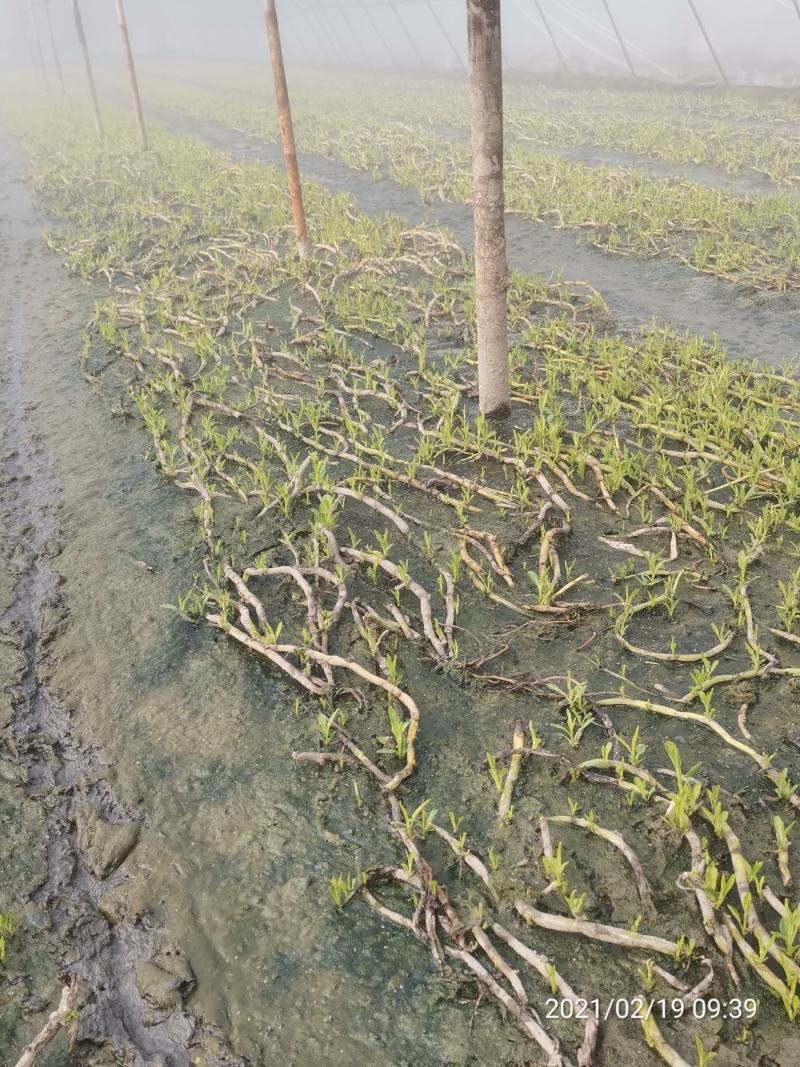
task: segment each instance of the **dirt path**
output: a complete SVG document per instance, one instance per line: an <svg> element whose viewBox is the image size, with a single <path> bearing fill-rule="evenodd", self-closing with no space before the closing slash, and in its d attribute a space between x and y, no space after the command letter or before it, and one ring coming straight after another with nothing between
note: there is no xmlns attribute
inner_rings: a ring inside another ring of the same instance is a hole
<svg viewBox="0 0 800 1067"><path fill-rule="evenodd" d="M14 885L15 869L10 863L0 876L0 895L20 918L21 932L9 943L9 966L22 974L37 968L48 920L59 939L49 946L46 987L37 990L2 1051L9 1054L41 1027L41 1011L53 1007L54 973L67 972L80 978L84 996L76 1033L82 1052L75 1063L110 1063L103 1050L89 1055L85 1041L126 1053L131 1064L187 1065L196 1022L183 1009L180 994L158 1018L142 994L141 968L160 950L167 935L152 924L108 921L101 900L124 882L121 866L135 851L144 815L118 796L106 754L96 748L75 723L75 710L62 704L49 681L57 662L54 646L71 624L68 585L60 568L69 507L52 437L81 457L81 435L72 433L95 414L75 362L72 375L64 371L79 349L81 328L91 308L92 295L68 277L42 244L42 225L23 182L23 160L8 134L0 134L0 197L4 206L0 282L3 291L0 408L3 474L0 501L6 534L3 545L5 593L2 631L16 658L14 669L3 669L0 684L10 705L2 739L17 771L15 807L24 816L28 807L38 808L37 836L44 859L37 877L24 886ZM176 992L188 992L193 983L190 973L174 983ZM32 923L42 922L42 938L35 938ZM76 425L65 425L67 409Z"/></svg>

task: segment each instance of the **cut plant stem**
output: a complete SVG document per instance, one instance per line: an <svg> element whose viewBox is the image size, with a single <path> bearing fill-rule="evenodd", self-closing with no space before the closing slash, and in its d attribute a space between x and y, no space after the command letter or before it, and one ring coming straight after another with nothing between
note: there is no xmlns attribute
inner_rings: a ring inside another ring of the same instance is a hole
<svg viewBox="0 0 800 1067"><path fill-rule="evenodd" d="M520 900L515 902L516 911L527 921L544 929L556 932L575 934L594 940L642 951L655 952L674 957L679 948L677 943L657 936L643 934L571 916L564 916L541 911L524 901Z"/></svg>
<svg viewBox="0 0 800 1067"><path fill-rule="evenodd" d="M502 819L507 817L511 809L513 790L520 772L524 753L515 751L511 759L504 783L498 807L498 816ZM525 741L524 727L521 721L517 720L514 727L512 750L522 749Z"/></svg>

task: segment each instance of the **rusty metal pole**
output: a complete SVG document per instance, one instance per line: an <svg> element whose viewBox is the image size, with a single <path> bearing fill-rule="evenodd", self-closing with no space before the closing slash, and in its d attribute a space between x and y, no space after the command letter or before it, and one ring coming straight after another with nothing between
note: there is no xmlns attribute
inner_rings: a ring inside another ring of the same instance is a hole
<svg viewBox="0 0 800 1067"><path fill-rule="evenodd" d="M694 2L694 0L688 0L689 5L694 15L708 48L713 58L721 78L725 85L729 85L729 80L717 54Z"/></svg>
<svg viewBox="0 0 800 1067"><path fill-rule="evenodd" d="M49 10L49 0L44 0L43 4L54 61L61 89L63 95L66 96L66 92L59 55L53 31Z"/></svg>
<svg viewBox="0 0 800 1067"><path fill-rule="evenodd" d="M135 68L123 5L123 0L116 0L116 10L126 63L132 101L143 150L148 150L148 141Z"/></svg>
<svg viewBox="0 0 800 1067"><path fill-rule="evenodd" d="M82 52L92 105L95 128L98 138L103 139L103 128L98 103L90 58L81 15L79 5L79 0L72 0L72 6L77 34Z"/></svg>
<svg viewBox="0 0 800 1067"><path fill-rule="evenodd" d="M565 57L557 41L553 31L546 17L539 0L534 0L535 5L541 21L557 55L560 65L566 74L568 72L568 68Z"/></svg>
<svg viewBox="0 0 800 1067"><path fill-rule="evenodd" d="M278 113L284 159L299 257L304 260L311 255L311 245L307 232L301 185L297 159L290 105L282 54L279 29L275 4L274 0L265 0L265 19Z"/></svg>
<svg viewBox="0 0 800 1067"><path fill-rule="evenodd" d="M631 58L611 9L609 0L602 0L609 19L632 77L637 79L637 75Z"/></svg>
<svg viewBox="0 0 800 1067"><path fill-rule="evenodd" d="M472 155L478 382L480 411L486 415L498 417L508 414L510 401L507 314L508 276L505 233L503 157L503 102L500 0L467 0L468 69Z"/></svg>

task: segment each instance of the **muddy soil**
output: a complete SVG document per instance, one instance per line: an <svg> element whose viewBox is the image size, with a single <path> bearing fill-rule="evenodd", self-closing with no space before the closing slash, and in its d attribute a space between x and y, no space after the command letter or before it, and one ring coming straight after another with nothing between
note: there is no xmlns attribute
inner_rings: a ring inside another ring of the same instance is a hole
<svg viewBox="0 0 800 1067"><path fill-rule="evenodd" d="M112 1063L111 1048L132 1064L182 1064L196 1030L193 1018L182 1010L182 994L195 984L189 972L171 976L177 995L160 1017L143 998L136 970L171 946L166 931L152 923L113 923L101 913L100 898L125 882L124 866L135 851L144 815L114 792L112 763L77 726L81 702L66 706L48 680L60 661L54 647L70 625L69 580L61 565L69 501L54 446L56 441L76 458L84 453L88 395L76 375L63 374L75 351L92 296L66 277L42 244L42 228L23 182L20 155L6 134L0 144L3 213L1 395L2 470L0 497L3 525L0 621L4 655L0 663L3 759L3 823L8 826L11 862L0 872L0 907L15 913L20 928L9 943L9 969L0 975L1 1019L3 1063L42 1027L45 1013L54 1007L62 973L79 978L82 990L80 1018L73 1031L74 1055L52 1051L52 1063ZM63 432L65 409L73 387L72 436ZM27 837L25 850L13 847L21 831Z"/></svg>
<svg viewBox="0 0 800 1067"><path fill-rule="evenodd" d="M186 625L170 606L200 568L190 500L160 480L145 456L147 437L84 380L80 370L81 329L100 291L74 281L40 241L49 221L37 215L23 181L23 162L14 142L2 137L4 341L2 360L4 554L12 560L0 645L4 715L0 813L11 827L5 848L13 860L0 871L0 907L14 910L21 926L8 952L15 982L0 1064L39 1028L66 971L80 975L84 992L74 1057L56 1047L53 1064L202 1064L442 1064L518 1062L525 1042L492 1009L475 1012L475 995L443 980L426 953L402 936L331 909L327 886L330 876L369 856L355 835L333 834L324 815L332 787L326 778L295 769L289 753L308 746L308 727L293 714L295 693L208 629Z"/></svg>
<svg viewBox="0 0 800 1067"><path fill-rule="evenodd" d="M631 329L654 320L669 323L692 334L717 335L732 356L780 363L800 356L800 297L794 294L754 293L707 275L696 273L661 258L646 259L609 255L584 243L577 235L510 214L505 223L510 268L548 278L559 277L590 279L606 301L619 329ZM360 209L372 215L391 210L417 225L435 222L447 226L464 248L472 247L472 220L470 207L443 201L425 205L416 191L389 180L375 181L370 174L347 167L317 155L300 153L299 158L304 175L335 191L345 191L354 196ZM237 158L280 163L280 145L257 140L216 122L197 120L167 109L151 108L154 115L176 131L201 137L215 147L230 152Z"/></svg>
<svg viewBox="0 0 800 1067"><path fill-rule="evenodd" d="M59 751L84 760L81 782L66 779L72 830L43 828L51 855L64 838L81 860L75 895L106 919L118 946L123 1001L133 1015L129 1049L146 1035L184 1042L143 1062L231 1063L223 1038L249 1063L440 1065L526 1062L530 1052L516 1030L485 1005L476 1011L474 988L439 975L423 948L355 907L340 914L331 908L326 886L330 875L375 862L374 824L386 837L382 811L358 804L348 778L292 767L289 754L313 745L314 726L295 713L296 692L213 632L181 622L169 606L201 567L190 500L159 478L145 456L146 438L128 414L120 371L109 369L101 386L83 381L79 368L80 326L101 289L85 289L68 278L37 240L46 220L38 219L20 182L19 157L8 152L7 184L17 215L8 239L18 241L16 260L4 267L23 342L8 352L11 410L25 413L9 448L25 461L27 512L34 514L37 548L56 538L48 564L23 559L25 589L57 590L53 620L32 615L36 690L45 689ZM492 787L479 768L484 752L505 744L515 714L507 695L436 677L420 663L415 694L426 710L424 753L414 785L435 807L469 813L470 831L482 840L493 817ZM712 1027L710 1037L725 1037L719 1064L795 1063L797 1041L769 1004L750 1047L738 1048L731 1028ZM531 772L519 801L518 823L526 832L505 834L498 847L508 865L526 860L541 811L563 808L564 796L556 780ZM623 991L624 961L595 947L543 935L541 945L591 989L601 973L605 990ZM610 900L617 922L636 919L628 877L586 848L576 863L594 899ZM608 1026L597 1062L603 1066L653 1063L636 1024ZM542 672L576 659L579 635L532 634L529 657ZM643 836L649 869L671 887L677 874L667 840L641 822L632 827ZM382 210L395 193L423 215L429 211L409 191L337 168ZM778 693L760 706L770 738L787 726L787 709ZM664 896L660 926L677 935L685 929L685 904ZM704 752L710 771L726 784L743 783L740 768ZM672 733L688 753L703 747L704 740L688 727ZM473 633L489 634L497 621L485 613L462 620ZM616 812L616 801L594 793L588 796L601 821ZM529 710L544 729L553 720L552 705L538 701ZM648 723L648 744L659 745L665 731ZM744 802L756 804L758 789L750 777ZM189 1039L175 1029L189 1022L198 1028ZM647 666L635 680L651 688Z"/></svg>

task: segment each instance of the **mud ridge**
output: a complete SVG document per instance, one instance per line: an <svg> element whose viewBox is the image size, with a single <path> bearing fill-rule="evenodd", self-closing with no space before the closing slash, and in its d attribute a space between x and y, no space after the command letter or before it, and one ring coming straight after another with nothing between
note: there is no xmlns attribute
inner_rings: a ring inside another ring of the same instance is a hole
<svg viewBox="0 0 800 1067"><path fill-rule="evenodd" d="M138 838L140 816L116 797L105 778L97 753L73 735L69 713L57 703L43 679L48 669L47 643L55 628L69 624L60 590L60 577L49 561L60 552L53 486L48 484L47 463L41 445L32 438L23 413L25 400L13 379L14 367L6 369L2 379L6 489L3 512L12 535L4 546L14 569L19 572L13 604L3 620L3 630L12 635L22 658L21 670L10 689L13 713L10 728L27 796L39 799L45 814L47 877L35 895L66 945L65 971L78 978L87 991L75 1036L78 1043L106 1044L133 1057L132 1064L181 1065L188 1062L185 1050L196 1028L190 1016L180 1010L145 1028L141 1020L153 1012L137 990L136 967L155 954L161 931L110 923L97 908L102 897L125 876L119 869Z"/></svg>

